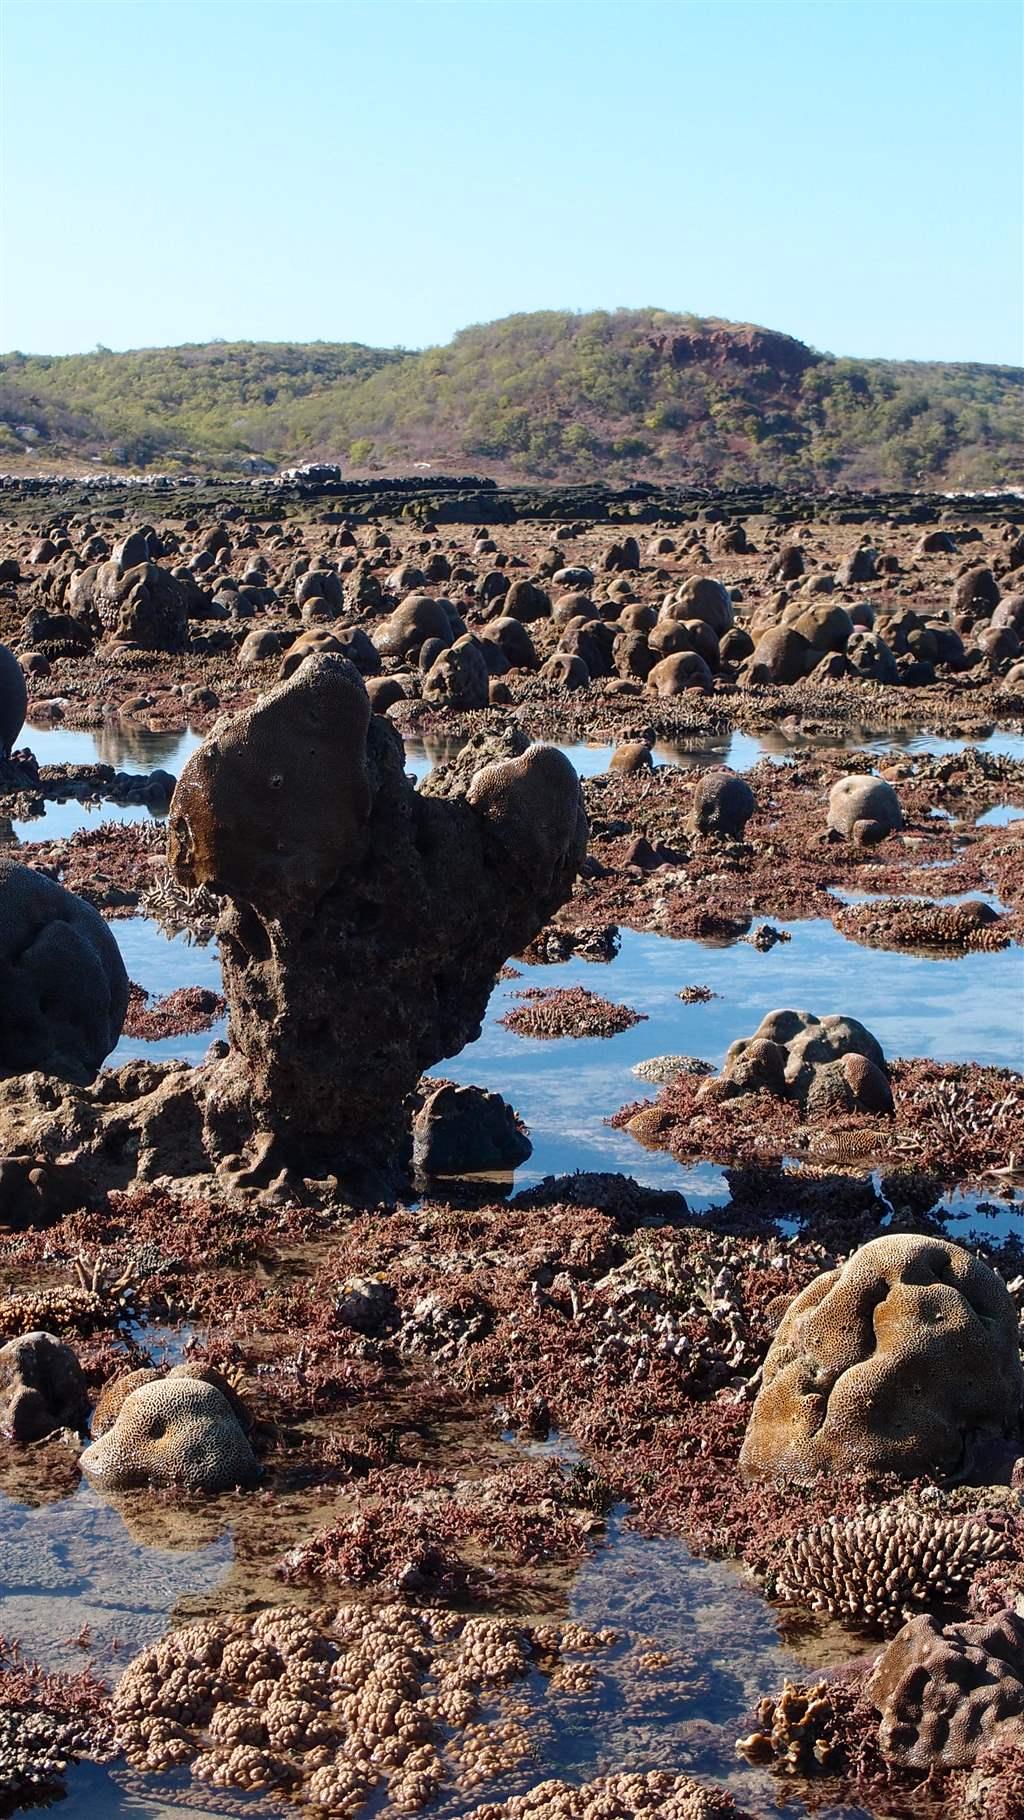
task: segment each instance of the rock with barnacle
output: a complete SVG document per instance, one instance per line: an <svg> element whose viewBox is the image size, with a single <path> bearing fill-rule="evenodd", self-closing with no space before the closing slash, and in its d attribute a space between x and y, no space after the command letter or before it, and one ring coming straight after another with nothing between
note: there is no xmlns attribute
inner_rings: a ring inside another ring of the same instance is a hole
<svg viewBox="0 0 1024 1820"><path fill-rule="evenodd" d="M569 761L553 747L532 746L488 762L448 768L437 790L413 788L399 734L381 715L371 715L363 677L344 657L330 654L308 657L293 675L233 721L220 724L183 770L170 810L169 861L176 880L191 890L203 885L227 897L218 930L232 1044L229 1054L212 1064L203 1081L206 1148L246 1182L306 1163L365 1179L397 1170L409 1149L407 1100L424 1070L476 1038L500 964L527 945L568 895L584 856L587 830L578 777Z"/></svg>
<svg viewBox="0 0 1024 1820"><path fill-rule="evenodd" d="M259 1469L248 1440L228 1400L214 1385L182 1376L144 1384L127 1395L112 1426L80 1456L82 1469L105 1491L118 1492L144 1486L175 1487L191 1493L215 1493L256 1483Z"/></svg>
<svg viewBox="0 0 1024 1820"><path fill-rule="evenodd" d="M5 644L0 644L0 761L9 758L22 727L27 706L27 689L24 672L13 652Z"/></svg>
<svg viewBox="0 0 1024 1820"><path fill-rule="evenodd" d="M128 1003L128 978L116 941L97 910L36 870L0 859L0 1078L36 1071L80 1084L91 1081L120 1036Z"/></svg>
<svg viewBox="0 0 1024 1820"><path fill-rule="evenodd" d="M829 796L827 826L831 834L851 840L860 845L875 845L891 833L903 828L903 817L897 793L889 782L873 776L856 774L840 778L833 786Z"/></svg>
<svg viewBox="0 0 1024 1820"><path fill-rule="evenodd" d="M740 1455L746 1477L808 1477L820 1472L879 1471L910 1477L929 1472L958 1482L1005 1473L1020 1445L1024 1380L1018 1348L1016 1310L1004 1283L988 1265L948 1241L892 1233L861 1247L845 1264L818 1277L790 1304L764 1362L762 1387L755 1402Z"/></svg>
<svg viewBox="0 0 1024 1820"><path fill-rule="evenodd" d="M879 1743L885 1757L903 1768L923 1772L970 1768L982 1751L994 1745L1024 1747L1024 1619L1009 1609L977 1622L944 1626L930 1614L912 1618L886 1648L866 1685L866 1696L880 1713Z"/></svg>
<svg viewBox="0 0 1024 1820"><path fill-rule="evenodd" d="M797 1531L778 1546L767 1565L766 1588L773 1599L826 1614L860 1628L897 1629L915 1609L966 1598L977 1569L1007 1553L1007 1538L981 1518L942 1514L896 1501L849 1516L835 1516Z"/></svg>

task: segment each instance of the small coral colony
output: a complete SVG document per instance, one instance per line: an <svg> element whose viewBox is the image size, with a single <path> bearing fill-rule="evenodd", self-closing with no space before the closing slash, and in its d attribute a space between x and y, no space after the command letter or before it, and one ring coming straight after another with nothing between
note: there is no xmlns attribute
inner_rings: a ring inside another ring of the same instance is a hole
<svg viewBox="0 0 1024 1820"><path fill-rule="evenodd" d="M740 1820L741 1815L1024 1816L1024 1267L1016 1194L1024 1181L1024 1086L1020 1073L958 1050L887 1055L840 967L808 966L807 1007L775 1003L766 954L827 924L847 954L867 946L929 994L969 969L977 1007L1010 988L1024 910L1024 541L1010 501L613 495L546 501L434 481L394 503L373 487L167 485L150 497L60 481L6 485L0 522L0 1382L3 1521L35 1509L64 1538L88 1511L96 1549L179 1562L180 1576L105 1626L98 1599L73 1643L75 1594L0 1619L0 1808L97 1801L81 1811L474 1815L476 1820ZM714 993L689 981L697 945L744 955L742 1034L713 1054L650 1056L633 1070L651 1092L592 1124L624 1170L524 1173L536 1140L509 1099L468 1081L483 1026L545 1063L576 1043L583 1124L589 1082L649 1014L573 983L520 985L489 1015L496 983L566 960L614 968L625 930L668 957L679 1030ZM161 734L195 734L179 776L145 764ZM129 976L156 941L168 957L163 996ZM112 728L137 761L125 772L96 757ZM214 943L221 987L194 984L196 956ZM409 752L425 740L435 763L414 777Z"/></svg>

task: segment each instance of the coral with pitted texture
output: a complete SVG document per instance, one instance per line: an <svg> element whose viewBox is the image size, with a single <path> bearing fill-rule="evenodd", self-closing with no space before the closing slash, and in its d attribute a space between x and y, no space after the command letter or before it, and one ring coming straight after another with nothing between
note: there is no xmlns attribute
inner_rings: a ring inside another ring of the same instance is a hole
<svg viewBox="0 0 1024 1820"><path fill-rule="evenodd" d="M0 1077L37 1071L80 1084L91 1081L120 1036L128 1002L128 979L118 946L105 921L93 907L37 871L0 858Z"/></svg>
<svg viewBox="0 0 1024 1820"><path fill-rule="evenodd" d="M911 1477L926 1471L959 1481L1004 1470L1020 1446L1023 1382L1015 1307L1004 1283L987 1264L945 1240L890 1233L872 1241L804 1289L785 1313L764 1363L762 1387L754 1405L740 1458L747 1477L807 1477L822 1471L876 1470Z"/></svg>
<svg viewBox="0 0 1024 1820"><path fill-rule="evenodd" d="M772 1598L833 1616L858 1628L889 1630L898 1628L913 1610L967 1597L975 1574L984 1564L1000 1559L1007 1551L1006 1537L980 1517L945 1515L898 1501L848 1516L836 1516L801 1529L774 1550L767 1565L766 1584Z"/></svg>
<svg viewBox="0 0 1024 1820"><path fill-rule="evenodd" d="M406 774L402 739L370 706L361 676L345 658L327 654L308 658L292 676L233 721L220 724L183 770L170 810L169 860L176 879L190 889L205 886L227 897L218 932L230 1023L231 1052L210 1069L205 1084L206 1141L214 1156L235 1155L255 1140L288 1163L319 1160L335 1168L392 1169L407 1141L406 1099L424 1070L477 1037L496 973L508 954L523 949L568 895L586 849L586 825L577 773L558 750L514 740L513 753L438 791L416 790Z"/></svg>
<svg viewBox="0 0 1024 1820"><path fill-rule="evenodd" d="M228 1400L215 1385L184 1375L142 1384L127 1395L113 1423L81 1456L81 1468L104 1490L118 1492L146 1485L179 1487L188 1492L214 1493L256 1483L258 1467L247 1438Z"/></svg>
<svg viewBox="0 0 1024 1820"><path fill-rule="evenodd" d="M27 704L27 687L24 673L14 653L5 644L0 644L0 761L8 759L23 725Z"/></svg>
<svg viewBox="0 0 1024 1820"><path fill-rule="evenodd" d="M977 1622L944 1626L933 1616L913 1617L888 1645L866 1685L866 1695L880 1713L879 1744L885 1757L903 1768L924 1773L969 1768L983 1751L995 1746L1024 1746L1024 1618L1009 1610Z"/></svg>

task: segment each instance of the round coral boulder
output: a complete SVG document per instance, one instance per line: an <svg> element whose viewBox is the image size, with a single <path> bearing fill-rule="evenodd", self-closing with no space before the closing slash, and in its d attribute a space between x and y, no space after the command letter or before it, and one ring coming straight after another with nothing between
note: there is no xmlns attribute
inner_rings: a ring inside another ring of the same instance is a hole
<svg viewBox="0 0 1024 1820"><path fill-rule="evenodd" d="M42 874L7 860L0 860L0 1079L36 1070L81 1084L89 1083L119 1039L128 1004L128 979L116 940L97 910Z"/></svg>
<svg viewBox="0 0 1024 1820"><path fill-rule="evenodd" d="M755 1403L741 1453L741 1468L747 1477L806 1477L824 1471L843 1473L863 1469L914 1476L928 1471L960 1482L991 1471L1019 1445L1024 1387L1014 1306L1004 1283L987 1264L945 1240L890 1233L863 1246L841 1267L819 1276L795 1299L784 1316L764 1363L762 1388Z"/></svg>
<svg viewBox="0 0 1024 1820"><path fill-rule="evenodd" d="M13 652L6 645L0 644L0 760L8 759L22 727L27 706L27 690L24 672Z"/></svg>

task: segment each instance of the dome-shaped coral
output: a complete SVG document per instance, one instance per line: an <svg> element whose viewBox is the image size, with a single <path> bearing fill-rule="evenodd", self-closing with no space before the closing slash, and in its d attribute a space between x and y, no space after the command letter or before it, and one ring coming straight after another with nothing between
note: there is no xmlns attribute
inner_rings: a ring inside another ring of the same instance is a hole
<svg viewBox="0 0 1024 1820"><path fill-rule="evenodd" d="M891 1233L862 1247L840 1268L819 1276L796 1298L784 1316L764 1363L762 1388L754 1405L741 1454L741 1468L751 1478L851 1471L863 1468L913 1475L930 1471L961 1481L1006 1452L1019 1441L1024 1378L1018 1349L1016 1312L1004 1283L987 1264L944 1240Z"/></svg>
<svg viewBox="0 0 1024 1820"><path fill-rule="evenodd" d="M81 1468L105 1490L122 1491L146 1485L179 1486L188 1491L213 1493L253 1484L258 1476L257 1462L231 1406L215 1386L196 1379L177 1377L141 1385L126 1397L112 1426L81 1455Z"/></svg>

